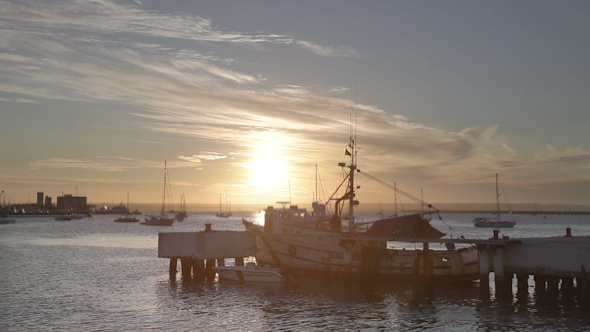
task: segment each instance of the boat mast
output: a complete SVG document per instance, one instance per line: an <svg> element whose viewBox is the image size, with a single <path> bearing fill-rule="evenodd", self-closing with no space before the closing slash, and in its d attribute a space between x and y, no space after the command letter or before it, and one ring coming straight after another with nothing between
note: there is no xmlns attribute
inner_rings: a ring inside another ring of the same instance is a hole
<svg viewBox="0 0 590 332"><path fill-rule="evenodd" d="M161 215L164 215L165 211L165 205L166 189L167 171L167 166L166 161L165 159L165 164L164 181L163 199L161 211Z"/></svg>
<svg viewBox="0 0 590 332"><path fill-rule="evenodd" d="M353 230L355 222L354 217L355 193L355 189L354 176L357 169L356 160L356 152L355 140L351 134L349 147L351 148L350 157L350 167L349 165L350 170L349 191L349 230Z"/></svg>
<svg viewBox="0 0 590 332"><path fill-rule="evenodd" d="M498 187L498 175L496 172L496 195L497 207L498 221L501 221L500 214L499 196Z"/></svg>
<svg viewBox="0 0 590 332"><path fill-rule="evenodd" d="M319 197L318 188L318 173L317 162L315 165L315 187L314 198L314 202L317 202Z"/></svg>

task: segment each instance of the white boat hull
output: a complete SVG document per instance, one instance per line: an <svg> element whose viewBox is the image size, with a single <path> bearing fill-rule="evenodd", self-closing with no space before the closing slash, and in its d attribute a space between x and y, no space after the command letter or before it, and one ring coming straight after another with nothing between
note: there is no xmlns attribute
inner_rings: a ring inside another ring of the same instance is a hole
<svg viewBox="0 0 590 332"><path fill-rule="evenodd" d="M418 279L425 277L450 281L457 280L474 280L479 278L478 269L478 253L476 248L470 248L448 251L428 251L428 258L432 261L431 270L427 270L425 262L424 252L420 250L399 250L387 249L385 241L370 241L364 240L362 235L358 237L348 254L342 245L342 240L350 240L350 237L304 236L286 236L278 234L258 234L257 241L258 247L268 249L259 253L257 259L263 264L272 264L278 266L284 266L292 270L305 274L321 274L336 275L349 272L355 274L370 274L384 277Z"/></svg>
<svg viewBox="0 0 590 332"><path fill-rule="evenodd" d="M156 216L150 216L152 217L147 217L144 222L139 224L145 225L164 226L171 226L175 219L166 217Z"/></svg>
<svg viewBox="0 0 590 332"><path fill-rule="evenodd" d="M514 227L516 223L516 221L499 221L491 220L484 218L476 218L474 221L474 225L477 227Z"/></svg>
<svg viewBox="0 0 590 332"><path fill-rule="evenodd" d="M226 279L240 281L267 282L280 282L285 281L287 277L281 274L279 269L267 267L232 266L219 266L212 269L218 274L221 279Z"/></svg>

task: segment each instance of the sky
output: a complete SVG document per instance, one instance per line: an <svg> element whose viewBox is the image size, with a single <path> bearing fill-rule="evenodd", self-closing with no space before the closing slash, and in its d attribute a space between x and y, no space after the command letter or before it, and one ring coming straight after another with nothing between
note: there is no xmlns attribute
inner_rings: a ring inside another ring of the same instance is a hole
<svg viewBox="0 0 590 332"><path fill-rule="evenodd" d="M270 205L280 200L309 205L315 196L317 166L321 201L330 196L344 177L338 163L348 161L344 153L352 132L358 145L358 198L361 203L394 202L393 192L362 175L369 174L432 203L495 203L495 173L499 174L505 196L512 203L561 204L588 204L590 195L590 99L588 91L590 84L590 2L574 1L115 1L52 0L48 1L0 1L0 190L5 191L4 201L35 202L37 191L53 198L66 194L86 196L90 202L119 203L129 195L132 202L160 203L166 162L171 185L170 199L178 203L183 192L188 204L216 204L227 195L233 206L248 204Z"/></svg>

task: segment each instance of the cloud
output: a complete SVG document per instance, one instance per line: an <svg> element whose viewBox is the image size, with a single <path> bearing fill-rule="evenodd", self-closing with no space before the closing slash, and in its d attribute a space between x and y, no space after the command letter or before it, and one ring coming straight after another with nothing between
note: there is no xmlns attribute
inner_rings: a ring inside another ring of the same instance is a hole
<svg viewBox="0 0 590 332"><path fill-rule="evenodd" d="M309 50L314 53L319 55L331 57L353 57L357 58L361 55L356 51L350 48L341 46L337 47L327 46L322 46L314 44L310 42L304 41L296 41L296 44L301 45L305 49Z"/></svg>
<svg viewBox="0 0 590 332"><path fill-rule="evenodd" d="M222 153L214 152L207 152L205 151L198 154L190 156L178 156L178 158L184 160L195 163L202 163L205 159L206 161L215 160L226 159L228 156Z"/></svg>
<svg viewBox="0 0 590 332"><path fill-rule="evenodd" d="M119 172L136 170L142 168L155 168L160 169L164 167L163 163L159 161L142 160L120 156L97 156L92 159L90 158L83 159L65 158L57 157L39 160L29 163L29 167L32 169L51 168L58 168L62 169L67 168L72 168L95 171ZM176 161L167 161L167 168L183 168L192 167L184 162Z"/></svg>
<svg viewBox="0 0 590 332"><path fill-rule="evenodd" d="M0 101L8 102L21 103L38 103L38 102L33 100L21 98L0 98Z"/></svg>
<svg viewBox="0 0 590 332"><path fill-rule="evenodd" d="M48 158L50 159L40 160L30 163L29 165L32 169L47 168L76 168L88 170L101 171L117 172L124 171L128 171L139 167L116 165L108 162L104 162L88 160L71 159L59 158Z"/></svg>
<svg viewBox="0 0 590 332"><path fill-rule="evenodd" d="M240 44L250 44L267 43L288 45L294 43L300 45L316 54L326 56L358 56L358 52L346 47L321 46L305 41L296 41L292 36L269 33L248 34L243 32L227 31L214 28L210 19L186 13L169 13L157 12L144 9L143 3L136 1L137 6L116 3L109 1L91 1L93 2L71 0L47 3L41 2L29 3L31 2L5 4L0 12L0 18L6 20L0 26L12 30L20 28L28 33L49 36L48 29L53 32L54 36L60 35L69 39L89 39L98 34L109 35L115 34L143 36L212 42L226 42Z"/></svg>

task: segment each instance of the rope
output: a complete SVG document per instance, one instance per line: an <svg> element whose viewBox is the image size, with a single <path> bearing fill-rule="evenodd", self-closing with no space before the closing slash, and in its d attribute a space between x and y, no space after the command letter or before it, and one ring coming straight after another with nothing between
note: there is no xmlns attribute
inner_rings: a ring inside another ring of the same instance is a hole
<svg viewBox="0 0 590 332"><path fill-rule="evenodd" d="M359 173L380 184L396 192L401 195L406 197L425 207L431 208L436 210L435 213L437 214L438 218L442 223L446 225L449 230L460 236L464 236L455 230L448 224L443 219L439 212L439 210L430 204L426 203L420 199L393 186L367 173L359 171ZM401 198L400 201L401 204Z"/></svg>

